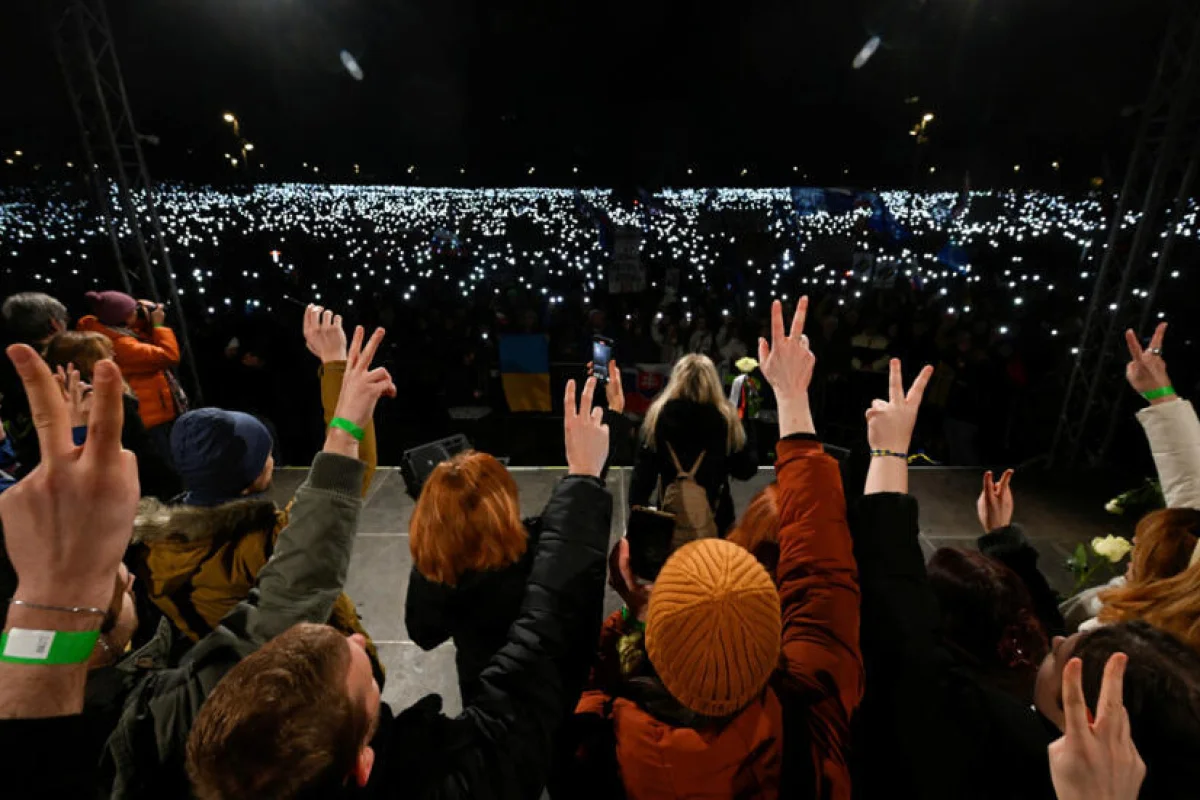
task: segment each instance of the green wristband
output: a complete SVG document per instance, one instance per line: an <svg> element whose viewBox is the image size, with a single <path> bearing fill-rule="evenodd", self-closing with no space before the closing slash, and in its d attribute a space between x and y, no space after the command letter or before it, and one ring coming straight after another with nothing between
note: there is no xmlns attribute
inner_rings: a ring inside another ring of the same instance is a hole
<svg viewBox="0 0 1200 800"><path fill-rule="evenodd" d="M0 663L39 665L69 665L86 663L90 658L100 634L99 630L71 632L21 629L14 628L0 635Z"/></svg>
<svg viewBox="0 0 1200 800"><path fill-rule="evenodd" d="M354 437L357 441L361 442L365 436L365 430L356 424L344 418L336 417L329 422L329 428L336 428L345 431Z"/></svg>
<svg viewBox="0 0 1200 800"><path fill-rule="evenodd" d="M1172 386L1168 385L1166 386L1150 390L1142 393L1142 396L1148 401L1152 401L1164 397L1176 395L1176 393Z"/></svg>

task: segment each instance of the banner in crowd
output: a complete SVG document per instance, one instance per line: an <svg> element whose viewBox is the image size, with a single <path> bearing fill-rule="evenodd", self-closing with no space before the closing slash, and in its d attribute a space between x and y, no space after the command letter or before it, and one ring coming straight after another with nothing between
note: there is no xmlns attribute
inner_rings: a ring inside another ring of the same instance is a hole
<svg viewBox="0 0 1200 800"><path fill-rule="evenodd" d="M894 216L881 196L876 192L865 192L839 188L792 187L791 192L793 205L798 216L807 216L819 213L840 214L859 209L869 210L871 214L867 224L871 230L896 242L904 241L912 235Z"/></svg>
<svg viewBox="0 0 1200 800"><path fill-rule="evenodd" d="M623 226L616 230L614 238L614 250L613 259L608 272L610 294L629 293L640 293L646 289L646 279L641 260L642 233L637 227Z"/></svg>
<svg viewBox="0 0 1200 800"><path fill-rule="evenodd" d="M637 364L632 368L622 368L622 381L625 388L626 404L626 411L633 414L644 415L655 397L659 394L666 385L672 369L672 364Z"/></svg>
<svg viewBox="0 0 1200 800"><path fill-rule="evenodd" d="M510 410L514 412L550 412L551 407L548 340L544 334L514 334L500 336L499 346L500 368L503 390Z"/></svg>

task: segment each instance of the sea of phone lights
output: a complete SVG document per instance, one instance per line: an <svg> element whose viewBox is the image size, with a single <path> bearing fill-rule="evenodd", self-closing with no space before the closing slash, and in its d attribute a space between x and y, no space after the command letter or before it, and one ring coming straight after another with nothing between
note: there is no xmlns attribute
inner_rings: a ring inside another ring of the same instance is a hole
<svg viewBox="0 0 1200 800"><path fill-rule="evenodd" d="M849 249L887 256L924 290L943 298L947 314L969 314L970 285L981 280L979 264L949 266L932 251L948 240L976 260L990 248L1004 260L989 259L989 269L1002 269L1015 325L1032 295L1057 293L1082 305L1089 299L1108 222L1098 195L1071 198L1033 191L976 191L965 197L955 193L879 192L891 212L912 237L882 241L865 233L869 209L795 216L788 189L665 190L637 205L615 202L608 191L533 188L483 190L312 184L264 184L242 191L178 185L160 186L158 208L180 292L188 304L207 314L269 307L278 300L253 288L272 269L290 275L296 294L307 300L365 304L384 293L399 304L414 304L452 288L464 298L521 290L560 304L572 290L591 294L605 290L611 230L625 225L640 230L642 262L681 268L677 299L686 307L689 292L704 292L712 267L746 255L749 239L756 243L741 272L748 278L721 313L760 313L768 298L818 291L852 302L865 288L848 264L819 263L812 256L831 240L846 240ZM9 284L61 293L100 285L98 264L113 261L104 223L74 193L44 188L0 192L0 266ZM1191 202L1178 231L1185 241L1197 236L1197 205ZM1068 258L1027 258L1023 251L1044 252L1050 244ZM739 225L712 224L714 220L737 217ZM593 222L606 215L606 234ZM1136 285L1130 289L1135 299L1147 291ZM1166 279L1181 278L1177 268Z"/></svg>

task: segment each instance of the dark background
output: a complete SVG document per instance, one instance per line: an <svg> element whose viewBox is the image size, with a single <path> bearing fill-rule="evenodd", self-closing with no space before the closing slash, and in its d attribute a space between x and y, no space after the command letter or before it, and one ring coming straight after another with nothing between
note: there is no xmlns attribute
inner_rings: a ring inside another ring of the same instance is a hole
<svg viewBox="0 0 1200 800"><path fill-rule="evenodd" d="M235 112L255 150L255 179L300 178L347 179L359 163L361 180L474 185L762 185L838 183L960 188L968 170L974 186L1029 185L1071 191L1097 175L1117 184L1166 23L1166 3L1095 0L761 0L721 3L642 0L580 3L554 0L109 0L108 6L139 130L160 137L161 145L146 148L156 177L211 181L232 177L226 154L237 147L222 112ZM6 79L0 107L0 150L25 152L9 174L41 163L49 176L80 150L51 45L48 1L9 0L0 11L0 72ZM872 34L883 36L883 46L862 70L851 70L851 60ZM937 115L921 153L908 131L927 110ZM366 79L354 81L338 59L343 47L357 57Z"/></svg>

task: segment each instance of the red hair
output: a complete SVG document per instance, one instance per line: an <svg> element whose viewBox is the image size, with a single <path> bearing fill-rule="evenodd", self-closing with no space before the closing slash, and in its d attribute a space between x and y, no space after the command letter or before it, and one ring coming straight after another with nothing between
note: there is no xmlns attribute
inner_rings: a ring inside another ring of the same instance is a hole
<svg viewBox="0 0 1200 800"><path fill-rule="evenodd" d="M960 651L969 655L979 667L993 674L1002 688L1011 687L1018 696L1028 697L1039 665L1049 651L1048 637L1036 614L1036 608L1027 588L1019 576L1001 562L975 551L956 548L941 548L934 553L927 566L930 585L939 602L943 636Z"/></svg>
<svg viewBox="0 0 1200 800"><path fill-rule="evenodd" d="M414 564L420 573L432 581L454 586L465 572L500 569L517 561L526 552L527 534L520 518L517 486L508 470L493 457L485 453L466 451L437 466L424 485L411 519L409 531L410 549Z"/></svg>
<svg viewBox="0 0 1200 800"><path fill-rule="evenodd" d="M756 557L773 576L778 562L778 542L780 527L778 504L778 484L773 482L758 492L748 505L734 528L727 534L726 539L743 547Z"/></svg>

